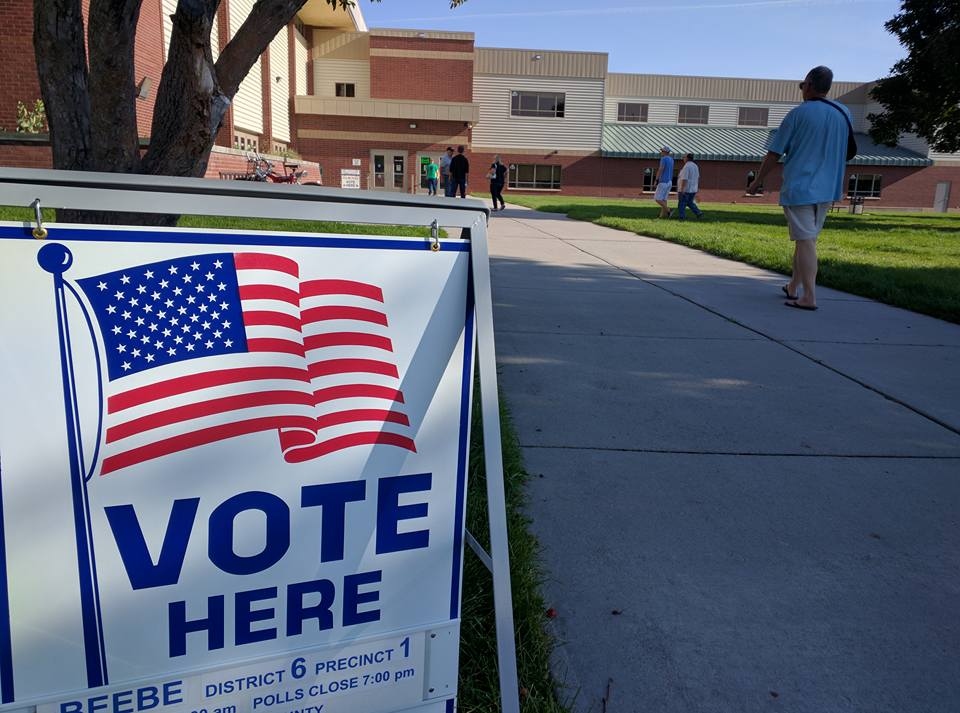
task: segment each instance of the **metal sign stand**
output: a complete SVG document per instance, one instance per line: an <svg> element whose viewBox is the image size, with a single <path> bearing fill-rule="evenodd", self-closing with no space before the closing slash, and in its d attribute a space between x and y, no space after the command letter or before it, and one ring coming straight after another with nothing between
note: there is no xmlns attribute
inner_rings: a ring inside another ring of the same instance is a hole
<svg viewBox="0 0 960 713"><path fill-rule="evenodd" d="M32 206L37 220L30 227L36 239L43 239L57 227L41 225L40 207L108 211L336 221L348 223L427 226L432 228L428 249L443 249L436 233L439 226L461 229L461 236L471 240L471 265L475 296L477 348L486 471L491 552L486 554L468 531L465 539L492 573L502 712L519 713L519 701L506 518L489 262L486 226L489 211L480 201L447 200L313 187L148 176L24 169L7 169L0 177L0 194L5 205Z"/></svg>

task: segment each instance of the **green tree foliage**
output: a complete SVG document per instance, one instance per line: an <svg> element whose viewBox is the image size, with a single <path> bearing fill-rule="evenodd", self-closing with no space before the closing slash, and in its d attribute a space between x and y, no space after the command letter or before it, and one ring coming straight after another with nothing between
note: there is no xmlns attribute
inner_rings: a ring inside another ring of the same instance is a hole
<svg viewBox="0 0 960 713"><path fill-rule="evenodd" d="M885 109L880 113L867 116L872 124L870 135L876 142L894 145L902 133L914 133L925 139L936 151L951 152L960 151L960 0L903 0L900 12L885 24L886 29L897 36L907 52L907 56L892 67L890 76L880 80L871 92L872 97Z"/></svg>

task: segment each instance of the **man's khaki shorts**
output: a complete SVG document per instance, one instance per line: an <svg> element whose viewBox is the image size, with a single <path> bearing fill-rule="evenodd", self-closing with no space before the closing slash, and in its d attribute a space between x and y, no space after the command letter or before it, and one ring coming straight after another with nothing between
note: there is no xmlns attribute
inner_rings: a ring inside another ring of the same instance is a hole
<svg viewBox="0 0 960 713"><path fill-rule="evenodd" d="M782 206L787 221L790 239L794 241L805 240L816 240L823 228L826 217L832 203L827 202L818 204L806 205Z"/></svg>

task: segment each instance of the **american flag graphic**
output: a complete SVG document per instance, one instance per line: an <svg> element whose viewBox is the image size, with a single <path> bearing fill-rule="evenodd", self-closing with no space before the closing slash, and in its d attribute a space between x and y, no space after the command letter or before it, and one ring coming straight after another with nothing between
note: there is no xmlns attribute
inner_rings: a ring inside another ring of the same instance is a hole
<svg viewBox="0 0 960 713"><path fill-rule="evenodd" d="M403 400L381 289L373 284L337 279L301 279L299 263L283 256L257 253L222 253L190 256L143 265L77 280L93 309L106 353L105 415L101 475L190 448L251 433L276 430L284 460L298 463L353 446L385 444L416 452L409 420L402 408Z"/></svg>

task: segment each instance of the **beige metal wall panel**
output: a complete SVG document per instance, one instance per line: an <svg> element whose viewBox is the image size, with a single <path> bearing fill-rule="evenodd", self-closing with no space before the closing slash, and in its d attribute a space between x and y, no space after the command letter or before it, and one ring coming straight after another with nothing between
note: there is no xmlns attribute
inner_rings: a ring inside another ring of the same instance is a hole
<svg viewBox="0 0 960 713"><path fill-rule="evenodd" d="M676 125L680 104L706 104L710 106L708 122L708 126L738 127L739 107L764 107L768 109L768 128L775 128L779 127L787 113L798 104L749 102L748 101L734 102L711 101L703 99L674 100L650 97L607 97L604 104L604 122L616 124L619 102L648 103L648 123ZM866 117L869 109L863 105L850 104L846 106L851 112L854 131L865 132L869 126Z"/></svg>
<svg viewBox="0 0 960 713"><path fill-rule="evenodd" d="M608 57L607 53L567 52L540 50L489 48L476 48L474 75L547 77L591 79L603 80L606 75Z"/></svg>
<svg viewBox="0 0 960 713"><path fill-rule="evenodd" d="M287 28L283 28L270 43L269 50L270 65L272 77L269 78L271 89L271 124L273 137L277 140L289 143L291 139L290 132L289 102L290 90L289 63L289 45Z"/></svg>
<svg viewBox="0 0 960 713"><path fill-rule="evenodd" d="M355 83L355 99L370 99L370 70L369 63L365 60L353 60L331 59L327 57L313 60L314 80L313 94L319 97L336 97L336 83Z"/></svg>
<svg viewBox="0 0 960 713"><path fill-rule="evenodd" d="M471 32L454 32L430 30L403 29L385 28L374 28L369 30L369 36L375 36L405 38L418 38L467 41L474 41L475 34Z"/></svg>
<svg viewBox="0 0 960 713"><path fill-rule="evenodd" d="M164 58L168 57L171 36L172 32L172 17L176 10L177 6L178 0L162 0L161 6L163 18Z"/></svg>
<svg viewBox="0 0 960 713"><path fill-rule="evenodd" d="M774 128L779 127L783 120L792 108L795 105L781 104L770 105L769 120L769 127Z"/></svg>
<svg viewBox="0 0 960 713"><path fill-rule="evenodd" d="M931 151L928 143L915 134L911 134L902 135L899 140L899 145L902 147L919 154L934 159L938 157L948 156L950 154L939 154Z"/></svg>
<svg viewBox="0 0 960 713"><path fill-rule="evenodd" d="M307 40L298 29L294 32L295 40L295 95L304 95L308 94L308 85L307 81L308 73L309 51L309 45Z"/></svg>
<svg viewBox="0 0 960 713"><path fill-rule="evenodd" d="M219 56L219 34L218 23L216 17L212 23L211 32L211 49L213 62L216 62Z"/></svg>
<svg viewBox="0 0 960 713"><path fill-rule="evenodd" d="M709 106L708 125L715 126L736 127L738 124L738 119L739 115L738 106L734 104L706 102Z"/></svg>
<svg viewBox="0 0 960 713"><path fill-rule="evenodd" d="M162 12L164 43L164 60L168 55L170 42L172 31L172 16L176 11L178 0L162 0ZM216 61L219 55L219 41L218 24L215 17L211 29L211 48L213 60Z"/></svg>
<svg viewBox="0 0 960 713"><path fill-rule="evenodd" d="M262 68L262 64L259 58L242 82L233 100L234 116L234 123L236 129L258 134L263 133ZM255 0L232 0L229 7L230 11L229 25L231 36L235 36L251 10Z"/></svg>
<svg viewBox="0 0 960 713"><path fill-rule="evenodd" d="M599 150L601 144L603 115L603 80L557 80L522 77L504 77L474 76L473 97L480 107L480 119L473 131L473 145L475 149L487 146L588 151ZM511 117L511 92L515 90L541 92L565 92L565 116L561 118Z"/></svg>
<svg viewBox="0 0 960 713"><path fill-rule="evenodd" d="M960 164L960 152L952 153L932 152L931 150L928 157L934 161L939 165L955 165Z"/></svg>
<svg viewBox="0 0 960 713"><path fill-rule="evenodd" d="M479 120L480 110L478 104L472 103L440 102L412 102L397 100L373 100L361 101L312 96L296 96L295 101L295 110L297 114L309 114L325 116L351 116L373 118L398 118L408 120L436 120L472 123L476 124Z"/></svg>
<svg viewBox="0 0 960 713"><path fill-rule="evenodd" d="M606 92L609 96L674 98L681 99L714 99L724 101L775 102L800 102L799 80L777 80L709 77L610 73L606 79ZM835 82L830 93L831 98L844 97L844 101L863 101L864 84L855 82Z"/></svg>
<svg viewBox="0 0 960 713"><path fill-rule="evenodd" d="M344 60L369 60L369 37L367 33L355 32L344 32L337 30L314 28L312 32L313 38L313 49L311 55L312 59L324 58Z"/></svg>
<svg viewBox="0 0 960 713"><path fill-rule="evenodd" d="M677 124L678 106L677 102L652 99L645 102L649 104L648 115L648 123L655 124Z"/></svg>

